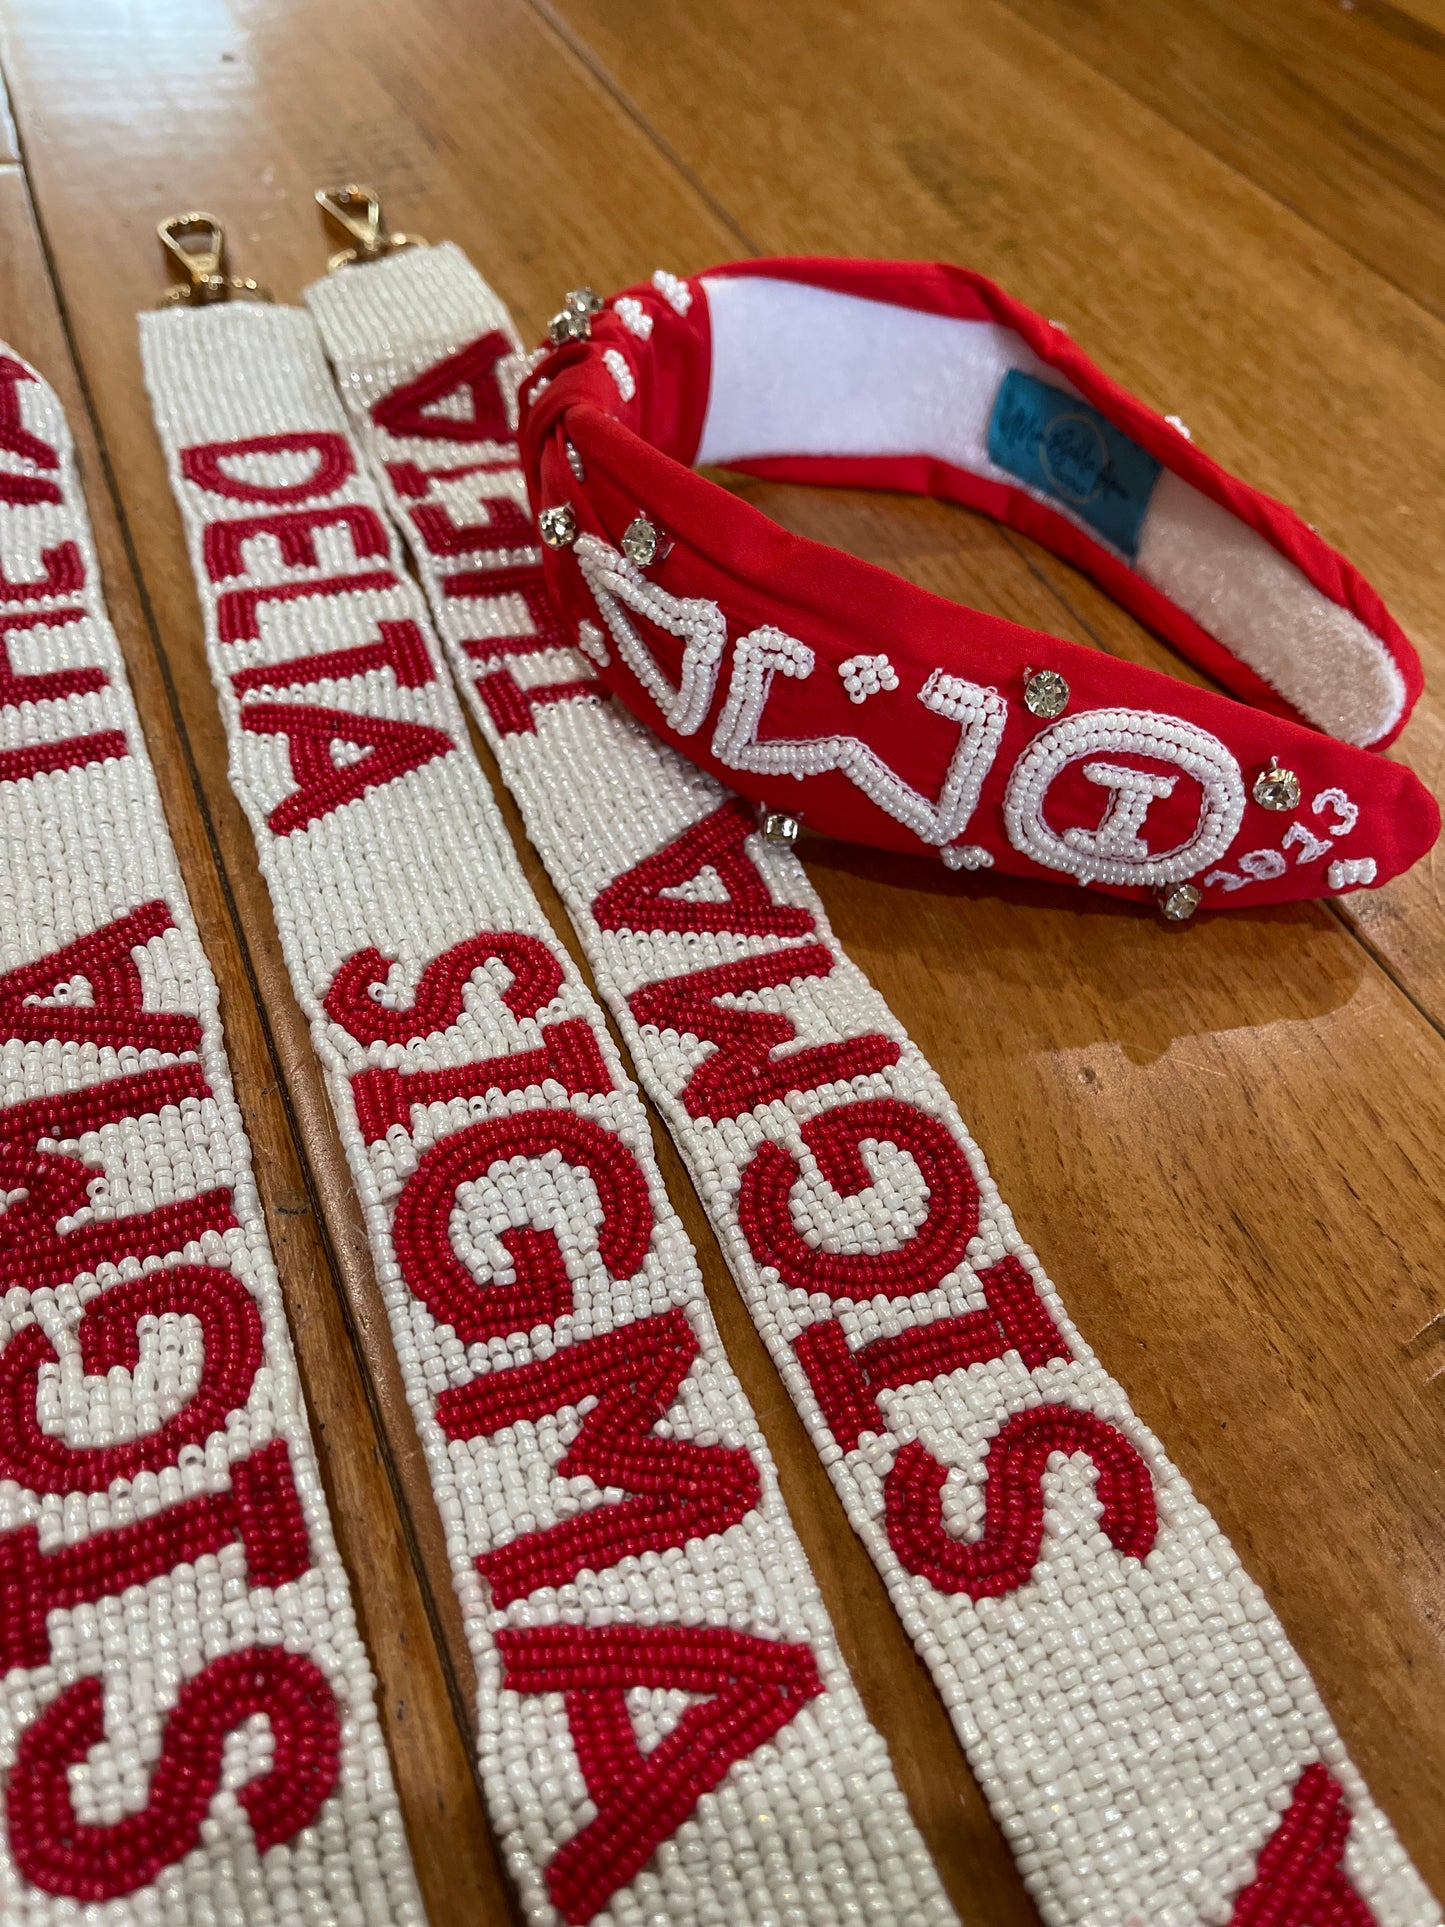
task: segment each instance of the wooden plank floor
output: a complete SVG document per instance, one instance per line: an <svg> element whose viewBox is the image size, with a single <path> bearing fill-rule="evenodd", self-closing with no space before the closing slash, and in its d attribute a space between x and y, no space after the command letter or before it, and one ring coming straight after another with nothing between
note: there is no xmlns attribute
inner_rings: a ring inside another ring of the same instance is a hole
<svg viewBox="0 0 1445 1927"><path fill-rule="evenodd" d="M243 819L230 794L184 550L140 383L132 316L162 285L154 222L181 207L208 206L228 221L238 266L291 298L325 263L311 188L352 175L382 188L400 225L462 244L534 334L568 285L610 286L747 252L828 251L954 258L999 276L1238 472L1291 502L1370 575L1417 641L1434 682L1398 752L1437 783L1445 760L1445 218L1445 39L1435 0L1146 0L893 0L843 7L825 0L351 0L0 0L0 50L17 131L0 108L0 334L53 378L72 412L114 614L211 959L345 1556L355 1585L426 1900L436 1927L513 1919L470 1768L471 1677L440 1535L349 1186ZM1436 1892L1445 1892L1445 1208L1445 924L1434 863L1346 906L1221 915L1177 931L1130 907L815 843L805 853L841 936L936 1062L1081 1325L1239 1546L1316 1674L1356 1759ZM849 1659L959 1911L986 1924L1035 1919L936 1701L753 1333L675 1158L659 1139L665 1174L698 1248L731 1357L759 1411ZM1177 663L1091 586L1020 538L938 505L746 485L776 518L985 608L1147 661Z"/></svg>

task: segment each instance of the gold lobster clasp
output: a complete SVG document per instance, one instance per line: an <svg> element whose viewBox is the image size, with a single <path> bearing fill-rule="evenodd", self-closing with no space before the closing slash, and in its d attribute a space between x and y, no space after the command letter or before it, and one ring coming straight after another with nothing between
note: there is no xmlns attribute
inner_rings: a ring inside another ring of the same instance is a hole
<svg viewBox="0 0 1445 1927"><path fill-rule="evenodd" d="M228 274L226 240L222 224L209 213L194 211L171 216L158 223L157 234L173 265L178 264L187 278L167 289L158 305L203 305L228 300L233 294L269 302L271 294L252 279Z"/></svg>
<svg viewBox="0 0 1445 1927"><path fill-rule="evenodd" d="M353 183L334 188L318 188L314 197L327 219L351 241L352 245L337 252L328 260L328 272L336 272L345 266L366 264L403 249L427 245L421 236L386 231L380 197L369 188Z"/></svg>

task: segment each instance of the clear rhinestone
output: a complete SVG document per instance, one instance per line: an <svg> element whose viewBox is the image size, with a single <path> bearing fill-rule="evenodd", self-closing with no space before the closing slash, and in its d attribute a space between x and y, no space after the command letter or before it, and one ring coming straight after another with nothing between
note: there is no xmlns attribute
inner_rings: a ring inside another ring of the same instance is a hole
<svg viewBox="0 0 1445 1927"><path fill-rule="evenodd" d="M1024 698L1026 706L1031 714L1042 719L1052 719L1063 713L1069 701L1070 693L1069 685L1062 675L1052 670L1040 670L1030 674L1025 682Z"/></svg>
<svg viewBox="0 0 1445 1927"><path fill-rule="evenodd" d="M759 829L765 840L793 846L797 843L801 829L801 821L798 817L785 812L762 808L759 813Z"/></svg>
<svg viewBox="0 0 1445 1927"><path fill-rule="evenodd" d="M1202 900L1202 891L1192 884L1185 883L1174 886L1159 899L1159 906L1165 918L1172 921L1183 922L1192 917Z"/></svg>
<svg viewBox="0 0 1445 1927"><path fill-rule="evenodd" d="M638 514L623 534L621 545L625 556L638 567L645 567L652 563L657 556L659 545L659 534L654 524L643 514Z"/></svg>
<svg viewBox="0 0 1445 1927"><path fill-rule="evenodd" d="M538 527L543 541L550 547L557 549L568 547L576 540L578 532L576 516L570 505L560 504L543 509L538 519Z"/></svg>
<svg viewBox="0 0 1445 1927"><path fill-rule="evenodd" d="M1263 808L1273 811L1290 811L1298 807L1301 797L1301 782L1295 772L1274 763L1256 777L1253 787L1253 799Z"/></svg>
<svg viewBox="0 0 1445 1927"><path fill-rule="evenodd" d="M552 317L547 325L547 337L553 345L560 346L590 338L591 327L590 316L586 313L580 313L565 307Z"/></svg>
<svg viewBox="0 0 1445 1927"><path fill-rule="evenodd" d="M564 303L566 309L580 316L591 316L601 312L604 305L602 297L589 285L567 292Z"/></svg>

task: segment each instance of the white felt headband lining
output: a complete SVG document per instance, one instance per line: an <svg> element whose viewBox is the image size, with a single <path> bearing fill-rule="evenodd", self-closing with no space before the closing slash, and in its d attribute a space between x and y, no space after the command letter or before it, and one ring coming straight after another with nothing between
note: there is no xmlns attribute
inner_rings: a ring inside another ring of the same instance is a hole
<svg viewBox="0 0 1445 1927"><path fill-rule="evenodd" d="M771 457L924 455L1035 496L1107 548L1099 533L1066 507L992 463L987 434L1000 387L1012 369L1074 394L1065 378L1034 355L1015 332L997 323L956 319L780 279L742 275L705 278L712 337L712 375L707 412L697 461L719 465ZM1398 722L1406 699L1403 677L1382 641L1355 616L1332 601L1255 531L1165 468L1149 498L1132 567L1325 733L1361 747L1379 740Z"/></svg>

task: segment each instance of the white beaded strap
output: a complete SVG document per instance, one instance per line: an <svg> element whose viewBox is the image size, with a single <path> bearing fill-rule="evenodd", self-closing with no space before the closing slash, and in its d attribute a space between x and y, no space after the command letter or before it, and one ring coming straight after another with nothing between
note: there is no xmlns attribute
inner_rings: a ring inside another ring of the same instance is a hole
<svg viewBox="0 0 1445 1927"><path fill-rule="evenodd" d="M102 590L68 427L55 394L35 371L0 345L0 1918L13 1923L215 1923L403 1927L422 1918L368 1667L330 1525L219 1020L216 985L202 949Z"/></svg>
<svg viewBox="0 0 1445 1927"><path fill-rule="evenodd" d="M439 246L345 273L307 292L343 392L412 549L458 677L568 909L646 1085L679 1144L762 1336L951 1713L958 1734L1046 1919L1078 1926L1425 1927L1441 1915L1365 1787L1286 1634L1215 1523L1089 1349L1014 1223L940 1079L830 932L821 904L791 850L753 835L751 814L586 683L587 658L610 647L607 599L574 639L549 611L526 545L505 411L519 343L503 306L457 250Z"/></svg>
<svg viewBox="0 0 1445 1927"><path fill-rule="evenodd" d="M241 304L142 317L143 360L205 610L207 648L231 744L232 782L251 820L293 983L326 1071L447 1540L479 1684L479 1756L489 1805L527 1920L618 1923L951 1922L953 1914L841 1657L754 1416L724 1356L693 1253L658 1175L644 1113L594 1003L529 888L479 766L425 612L356 455L308 315Z"/></svg>

